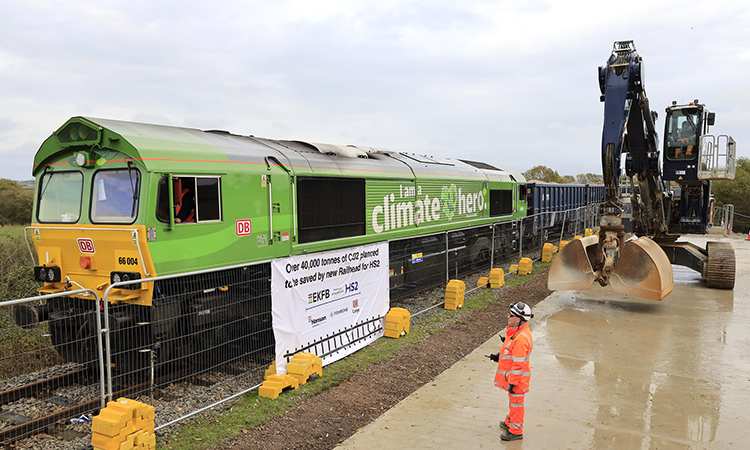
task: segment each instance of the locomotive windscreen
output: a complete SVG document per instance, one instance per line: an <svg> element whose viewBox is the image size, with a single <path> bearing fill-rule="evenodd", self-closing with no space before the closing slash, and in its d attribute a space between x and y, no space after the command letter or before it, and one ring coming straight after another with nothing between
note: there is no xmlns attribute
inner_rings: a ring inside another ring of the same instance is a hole
<svg viewBox="0 0 750 450"><path fill-rule="evenodd" d="M356 178L334 178L300 177L297 180L297 197L299 242L303 243L354 236L364 235L366 230L365 215L365 180Z"/></svg>

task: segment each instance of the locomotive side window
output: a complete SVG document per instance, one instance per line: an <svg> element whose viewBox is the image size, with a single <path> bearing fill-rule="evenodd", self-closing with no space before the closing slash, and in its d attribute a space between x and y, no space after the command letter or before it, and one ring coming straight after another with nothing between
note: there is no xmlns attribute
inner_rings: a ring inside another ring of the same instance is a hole
<svg viewBox="0 0 750 450"><path fill-rule="evenodd" d="M37 216L40 223L73 223L78 221L80 217L82 195L83 177L80 172L47 172L41 178L39 185Z"/></svg>
<svg viewBox="0 0 750 450"><path fill-rule="evenodd" d="M513 193L511 189L505 189L501 190L490 190L490 217L509 215L513 213Z"/></svg>
<svg viewBox="0 0 750 450"><path fill-rule="evenodd" d="M92 223L134 223L138 210L140 183L140 171L132 169L101 170L94 174L92 184L91 207L90 217Z"/></svg>
<svg viewBox="0 0 750 450"><path fill-rule="evenodd" d="M519 185L518 188L519 188L518 193L519 191L519 198L518 196L519 201L526 201L527 193L527 189L526 185Z"/></svg>
<svg viewBox="0 0 750 450"><path fill-rule="evenodd" d="M297 183L298 229L300 243L310 242L347 237L364 235L366 230L365 217L365 180L353 178L333 178L299 177Z"/></svg>
<svg viewBox="0 0 750 450"><path fill-rule="evenodd" d="M168 222L170 204L175 206L174 215L175 223L213 222L222 220L221 211L221 188L220 177L172 177L174 201L170 203L168 196L167 176L159 180L157 199L157 219L163 222Z"/></svg>

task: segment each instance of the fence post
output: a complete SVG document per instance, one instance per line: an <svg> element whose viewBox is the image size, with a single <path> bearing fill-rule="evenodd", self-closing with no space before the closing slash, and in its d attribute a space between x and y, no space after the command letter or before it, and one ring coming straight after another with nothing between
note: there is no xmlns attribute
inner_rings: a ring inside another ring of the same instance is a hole
<svg viewBox="0 0 750 450"><path fill-rule="evenodd" d="M567 212L568 211L566 211L563 217L562 225L561 230L561 234L560 241L561 243L564 238L564 230ZM560 246L560 244L558 244L558 249Z"/></svg>
<svg viewBox="0 0 750 450"><path fill-rule="evenodd" d="M448 283L450 279L449 271L449 233L447 230L445 233L445 243L446 241L445 247L446 251L445 252L446 255L445 260L446 272L445 270L446 279L446 283Z"/></svg>
<svg viewBox="0 0 750 450"><path fill-rule="evenodd" d="M523 241L524 222L522 218L520 221L521 225L520 230L519 249L519 259L522 257Z"/></svg>
<svg viewBox="0 0 750 450"><path fill-rule="evenodd" d="M490 269L494 268L493 267L494 261L494 254L495 248L494 244L495 236L495 231L497 227L497 224L493 224L492 228L491 247L491 256Z"/></svg>

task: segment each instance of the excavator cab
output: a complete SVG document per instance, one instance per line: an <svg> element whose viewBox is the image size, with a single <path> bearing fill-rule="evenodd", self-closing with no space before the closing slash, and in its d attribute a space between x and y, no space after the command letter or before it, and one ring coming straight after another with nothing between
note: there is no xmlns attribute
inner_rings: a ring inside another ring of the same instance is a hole
<svg viewBox="0 0 750 450"><path fill-rule="evenodd" d="M697 99L686 105L679 105L675 101L666 111L663 169L662 178L666 181L676 182L679 186L674 197L669 228L670 233L706 233L710 222L710 202L711 180L733 179L735 171L735 143L731 136L709 134L710 128L715 122L715 113L710 112Z"/></svg>

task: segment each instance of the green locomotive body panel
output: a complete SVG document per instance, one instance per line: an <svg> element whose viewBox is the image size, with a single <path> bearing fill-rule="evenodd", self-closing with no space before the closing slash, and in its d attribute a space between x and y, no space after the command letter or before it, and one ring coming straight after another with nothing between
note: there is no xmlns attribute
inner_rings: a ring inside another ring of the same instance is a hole
<svg viewBox="0 0 750 450"><path fill-rule="evenodd" d="M77 220L39 220L39 200L35 205L33 226L90 227L113 224L92 219L91 204L101 193L92 181L98 172L117 168L132 184L137 170L141 182L133 196L138 198L133 221L115 222L124 227L143 227L151 232L147 245L157 275L164 275L266 260L287 256L514 220L525 216L525 199L519 199L518 183L526 182L519 173L478 163L403 154L365 147L346 147L267 139L191 129L90 118L72 118L44 142L36 156L34 174L37 179L37 196L45 192L40 181L45 175L67 172L83 174L80 198L80 213ZM196 223L175 223L176 211L171 211L177 179L197 188ZM339 237L337 224L315 225L331 217L313 217L320 210L342 222L343 237ZM342 210L332 203L340 194L346 205L355 205L355 210ZM333 193L332 199L308 192L307 188ZM81 166L75 160L83 152L86 162ZM202 185L213 197L201 197ZM99 272L108 274L112 267L106 264ZM309 199L317 199L321 204L311 208Z"/></svg>

